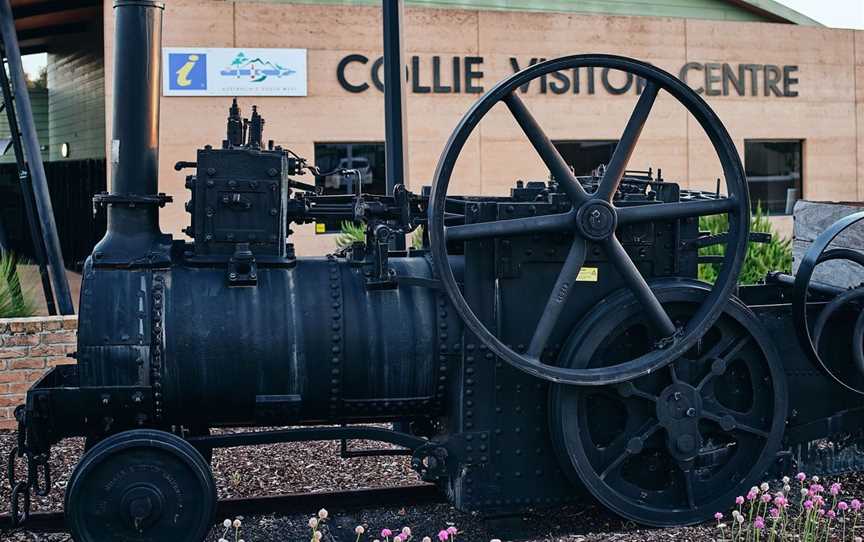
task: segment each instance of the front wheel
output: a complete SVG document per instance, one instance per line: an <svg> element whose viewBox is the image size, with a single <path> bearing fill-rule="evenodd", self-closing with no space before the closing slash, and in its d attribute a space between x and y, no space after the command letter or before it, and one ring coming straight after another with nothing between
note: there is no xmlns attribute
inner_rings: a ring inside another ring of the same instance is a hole
<svg viewBox="0 0 864 542"><path fill-rule="evenodd" d="M107 540L140 541L200 542L210 531L217 501L215 484L209 467L199 452L186 441L170 433L147 429L137 429L116 434L100 442L87 451L71 476L66 492L65 509L68 526L75 542L102 542Z"/></svg>

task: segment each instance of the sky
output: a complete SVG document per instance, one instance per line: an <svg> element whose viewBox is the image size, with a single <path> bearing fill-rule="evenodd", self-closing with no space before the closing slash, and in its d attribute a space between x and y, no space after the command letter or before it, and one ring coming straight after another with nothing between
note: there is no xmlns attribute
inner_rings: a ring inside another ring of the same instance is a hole
<svg viewBox="0 0 864 542"><path fill-rule="evenodd" d="M864 0L775 0L827 26L837 28L847 28L864 29Z"/></svg>
<svg viewBox="0 0 864 542"><path fill-rule="evenodd" d="M32 78L38 77L39 71L47 65L47 54L43 53L36 53L38 54L22 55L22 64L25 72Z"/></svg>

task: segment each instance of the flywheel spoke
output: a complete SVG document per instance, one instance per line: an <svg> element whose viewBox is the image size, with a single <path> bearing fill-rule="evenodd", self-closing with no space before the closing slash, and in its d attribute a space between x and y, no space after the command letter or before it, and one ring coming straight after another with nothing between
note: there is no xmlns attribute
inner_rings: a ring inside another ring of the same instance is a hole
<svg viewBox="0 0 864 542"><path fill-rule="evenodd" d="M641 453L645 442L656 432L660 429L660 423L653 419L642 432L637 436L630 438L625 441L626 436L622 435L618 442L624 443L623 450L618 451L622 446L616 447L616 453L613 459L607 462L599 476L601 481L621 466L628 456Z"/></svg>
<svg viewBox="0 0 864 542"><path fill-rule="evenodd" d="M673 322L666 312L617 238L613 235L605 243L607 255L622 277L627 285L640 302L645 312L647 320L663 338L671 337L675 334L676 328Z"/></svg>
<svg viewBox="0 0 864 542"><path fill-rule="evenodd" d="M751 335L747 334L722 343L724 348L720 349L714 348L699 359L700 362L709 360L713 357L716 357L712 363L711 367L696 387L697 391L701 391L708 382L715 377L724 374L727 367L731 359L735 357L751 340ZM715 352L723 352L718 357Z"/></svg>
<svg viewBox="0 0 864 542"><path fill-rule="evenodd" d="M502 99L553 176L574 203L587 201L588 196L584 189L539 124L516 93L512 92Z"/></svg>
<svg viewBox="0 0 864 542"><path fill-rule="evenodd" d="M631 380L620 384L617 387L618 395L625 398L634 397L640 398L650 402L655 403L658 401L658 397L637 387Z"/></svg>
<svg viewBox="0 0 864 542"><path fill-rule="evenodd" d="M570 250L553 288L527 350L527 356L538 360L568 299L580 270L585 260L587 247L587 241L577 236L572 243Z"/></svg>
<svg viewBox="0 0 864 542"><path fill-rule="evenodd" d="M729 213L736 209L737 201L733 196L716 199L695 200L676 203L661 203L617 208L617 219L619 225L647 222L651 221L668 220Z"/></svg>
<svg viewBox="0 0 864 542"><path fill-rule="evenodd" d="M575 220L575 211L570 211L565 213L553 214L478 223L448 226L445 231L447 241L462 241L478 239L549 232L559 232L572 231Z"/></svg>
<svg viewBox="0 0 864 542"><path fill-rule="evenodd" d="M614 151L610 161L600 182L595 197L611 202L613 197L617 190L633 151L659 91L659 87L653 82L648 81L628 121L624 131Z"/></svg>
<svg viewBox="0 0 864 542"><path fill-rule="evenodd" d="M765 439L770 438L770 433L752 424L753 420L750 420L738 413L716 404L710 405L707 404L703 406L701 417L718 423L724 431L738 431L752 434Z"/></svg>
<svg viewBox="0 0 864 542"><path fill-rule="evenodd" d="M692 509L696 509L697 507L695 495L695 475L692 466L692 460L689 465L686 466L679 463L679 467L684 477L684 490L689 508Z"/></svg>

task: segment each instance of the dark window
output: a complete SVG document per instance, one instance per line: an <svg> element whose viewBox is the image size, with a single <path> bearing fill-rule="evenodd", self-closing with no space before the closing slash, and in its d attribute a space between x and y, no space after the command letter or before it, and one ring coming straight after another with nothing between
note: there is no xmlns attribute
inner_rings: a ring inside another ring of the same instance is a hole
<svg viewBox="0 0 864 542"><path fill-rule="evenodd" d="M360 143L315 143L315 164L321 172L325 173L341 169L352 169L358 171L363 193L378 194L384 194L386 186L385 181L385 148L383 142L364 142ZM316 182L324 187L324 194L348 194L357 192L358 175L333 173Z"/></svg>
<svg viewBox="0 0 864 542"><path fill-rule="evenodd" d="M553 141L553 144L562 156L565 162L572 167L577 176L586 176L591 175L592 171L602 164L608 165L618 140L563 140L561 141Z"/></svg>
<svg viewBox="0 0 864 542"><path fill-rule="evenodd" d="M748 182L752 210L760 206L764 213L776 215L791 214L794 202L802 197L802 140L745 140L745 169Z"/></svg>

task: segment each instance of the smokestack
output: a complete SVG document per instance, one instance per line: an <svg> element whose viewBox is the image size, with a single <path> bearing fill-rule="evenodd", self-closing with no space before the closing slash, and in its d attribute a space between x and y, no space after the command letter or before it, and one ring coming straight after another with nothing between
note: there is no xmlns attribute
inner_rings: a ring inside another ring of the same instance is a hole
<svg viewBox="0 0 864 542"><path fill-rule="evenodd" d="M109 152L112 171L110 194L97 196L95 202L108 204L108 231L94 250L94 257L99 261L127 261L141 258L154 249L161 235L158 222L158 207L166 202L158 194L159 101L160 97L162 17L164 3L151 0L114 0L113 132Z"/></svg>

